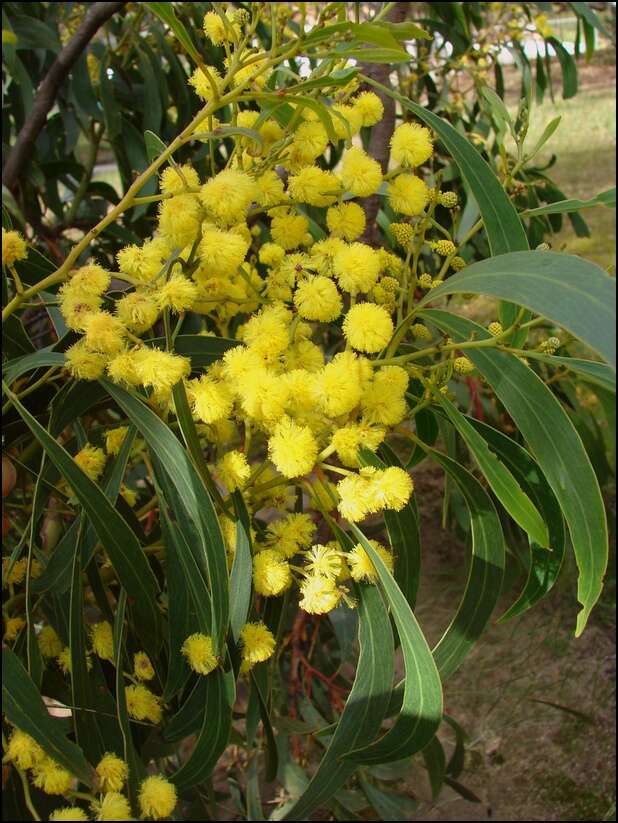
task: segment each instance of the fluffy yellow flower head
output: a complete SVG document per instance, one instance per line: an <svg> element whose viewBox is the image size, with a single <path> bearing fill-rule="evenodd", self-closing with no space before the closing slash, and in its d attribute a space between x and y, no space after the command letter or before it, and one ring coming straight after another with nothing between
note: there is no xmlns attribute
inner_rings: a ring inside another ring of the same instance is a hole
<svg viewBox="0 0 618 823"><path fill-rule="evenodd" d="M316 166L306 166L288 180L288 190L291 196L296 202L307 203L311 205L321 207L330 205L334 203L342 185L336 176L331 172L323 170Z"/></svg>
<svg viewBox="0 0 618 823"><path fill-rule="evenodd" d="M289 324L291 316L287 309L282 311L280 306L274 305L265 307L257 314L253 315L244 327L242 337L245 343L266 362L273 362L285 351L289 344Z"/></svg>
<svg viewBox="0 0 618 823"><path fill-rule="evenodd" d="M240 641L242 648L242 659L245 671L257 664L270 658L274 652L275 648L275 639L272 633L263 622L246 623L240 632Z"/></svg>
<svg viewBox="0 0 618 823"><path fill-rule="evenodd" d="M384 108L381 100L374 92L366 91L361 93L351 101L354 108L361 114L362 120L362 126L367 127L373 126L382 119L384 112Z"/></svg>
<svg viewBox="0 0 618 823"><path fill-rule="evenodd" d="M315 527L309 515L302 513L289 513L285 518L271 522L268 527L266 535L268 546L273 548L288 560L301 550L309 546L315 532Z"/></svg>
<svg viewBox="0 0 618 823"><path fill-rule="evenodd" d="M141 783L138 796L139 805L143 816L154 819L164 819L170 817L177 803L177 794L175 786L161 775L155 775L147 778Z"/></svg>
<svg viewBox="0 0 618 823"><path fill-rule="evenodd" d="M232 40L232 32L231 30L233 25L231 21L224 21L220 15L214 11L206 12L203 22L203 27L205 35L210 39L214 46L219 46L224 42ZM236 36L240 33L239 27L234 25Z"/></svg>
<svg viewBox="0 0 618 823"><path fill-rule="evenodd" d="M159 698L143 685L140 684L136 685L131 685L125 688L125 693L127 705L127 709L129 716L137 720L143 721L147 720L155 724L160 723L162 715L162 706Z"/></svg>
<svg viewBox="0 0 618 823"><path fill-rule="evenodd" d="M16 728L11 735L6 752L7 759L13 761L21 770L27 770L32 768L42 761L45 757L45 753L39 744L29 735Z"/></svg>
<svg viewBox="0 0 618 823"><path fill-rule="evenodd" d="M120 426L113 429L108 430L105 435L105 447L108 454L117 455L120 450L128 432L128 426Z"/></svg>
<svg viewBox="0 0 618 823"><path fill-rule="evenodd" d="M289 252L302 244L309 229L309 224L306 216L289 211L284 212L286 213L278 214L271 220L271 235L274 242Z"/></svg>
<svg viewBox="0 0 618 823"><path fill-rule="evenodd" d="M214 647L212 637L199 633L194 633L185 640L182 646L182 652L185 656L191 669L201 675L207 675L217 667L218 661L214 653Z"/></svg>
<svg viewBox="0 0 618 823"><path fill-rule="evenodd" d="M332 437L331 444L336 451L340 461L346 466L355 468L359 467L358 452L359 448L363 446L374 452L385 438L385 429L364 424L350 423L335 430Z"/></svg>
<svg viewBox="0 0 618 823"><path fill-rule="evenodd" d="M118 792L112 791L106 793L100 801L93 805L93 809L96 813L96 821L129 821L133 819L129 802L125 796Z"/></svg>
<svg viewBox="0 0 618 823"><path fill-rule="evenodd" d="M91 312L84 318L83 327L85 334L84 343L90 350L110 354L118 353L123 347L126 330L120 319L104 311Z"/></svg>
<svg viewBox="0 0 618 823"><path fill-rule="evenodd" d="M336 608L341 598L342 594L334 580L320 575L309 575L303 582L300 588L301 598L299 602L300 608L309 613L314 614L324 614Z"/></svg>
<svg viewBox="0 0 618 823"><path fill-rule="evenodd" d="M97 264L89 264L78 269L72 273L69 285L70 289L79 292L96 296L102 295L109 287L111 279L110 273Z"/></svg>
<svg viewBox="0 0 618 823"><path fill-rule="evenodd" d="M96 482L101 475L105 466L106 456L102 449L91 445L87 445L76 454L74 459L77 464L91 480Z"/></svg>
<svg viewBox="0 0 618 823"><path fill-rule="evenodd" d="M413 482L409 474L400 467L389 467L381 471L376 472L372 481L372 490L375 500L380 508L392 509L399 512L408 503L413 491Z"/></svg>
<svg viewBox="0 0 618 823"><path fill-rule="evenodd" d="M102 792L117 791L121 791L128 777L128 766L126 762L115 754L106 752L96 767L96 771L98 778L98 786Z"/></svg>
<svg viewBox="0 0 618 823"><path fill-rule="evenodd" d="M145 652L141 651L134 654L134 674L137 679L141 681L148 681L154 678L155 672L148 655Z"/></svg>
<svg viewBox="0 0 618 823"><path fill-rule="evenodd" d="M393 322L388 312L384 307L371 303L358 303L348 311L343 323L343 332L350 345L357 350L369 353L375 353L380 351L388 344L394 332Z"/></svg>
<svg viewBox="0 0 618 823"><path fill-rule="evenodd" d="M376 569L367 552L361 544L357 544L352 551L347 554L347 561L352 578L357 582L364 581L374 583L377 581L378 577ZM379 555L390 572L393 573L394 563L392 554L376 540L368 540L371 545Z"/></svg>
<svg viewBox="0 0 618 823"><path fill-rule="evenodd" d="M256 593L265 596L277 596L290 587L292 580L291 570L287 561L279 552L271 549L265 549L253 557L253 582Z"/></svg>
<svg viewBox="0 0 618 823"><path fill-rule="evenodd" d="M203 100L207 102L212 99L213 93L213 88L206 75L200 68L196 68L188 80L189 85L191 85L198 96ZM222 81L222 79L217 69L213 66L208 66L207 68L216 88L219 89Z"/></svg>
<svg viewBox="0 0 618 823"><path fill-rule="evenodd" d="M78 379L91 380L99 379L103 374L107 360L107 356L100 352L95 352L88 348L84 340L80 339L78 342L69 347L65 353L65 359L67 367L72 376Z"/></svg>
<svg viewBox="0 0 618 823"><path fill-rule="evenodd" d="M343 478L337 485L337 489L340 499L338 506L338 510L344 518L351 522L356 522L365 518L373 510L373 497L371 493L371 484L367 477L360 474L352 474Z"/></svg>
<svg viewBox="0 0 618 823"><path fill-rule="evenodd" d="M17 637L26 624L25 620L18 616L16 617L11 617L6 619L4 635L3 636L4 641L11 644Z"/></svg>
<svg viewBox="0 0 618 823"><path fill-rule="evenodd" d="M44 658L56 658L62 651L63 647L62 642L55 631L52 626L47 625L42 627L37 636L37 640L41 653Z"/></svg>
<svg viewBox="0 0 618 823"><path fill-rule="evenodd" d="M390 141L391 149L391 156L394 162L404 167L415 167L421 165L433 155L433 145L430 130L416 123L404 123L395 129Z"/></svg>
<svg viewBox="0 0 618 823"><path fill-rule="evenodd" d="M198 236L202 214L198 196L193 194L179 194L160 203L159 208L158 226L162 236L171 247L183 248L192 245Z"/></svg>
<svg viewBox="0 0 618 823"><path fill-rule="evenodd" d="M158 274L162 267L163 261L170 250L166 241L158 238L144 242L141 246L133 245L125 247L118 252L117 259L119 270L133 278L146 282Z"/></svg>
<svg viewBox="0 0 618 823"><path fill-rule="evenodd" d="M125 327L136 334L141 334L151 328L159 316L159 306L153 296L140 290L137 290L126 295L117 301L115 308L116 314Z"/></svg>
<svg viewBox="0 0 618 823"><path fill-rule="evenodd" d="M308 474L313 468L317 459L318 445L312 432L308 427L299 425L288 418L283 418L276 426L273 434L269 440L268 447L269 456L275 466L285 477L293 478Z"/></svg>
<svg viewBox="0 0 618 823"><path fill-rule="evenodd" d="M191 309L198 298L198 288L196 284L181 274L175 272L157 291L156 295L159 307L163 309L167 307L177 313Z"/></svg>
<svg viewBox="0 0 618 823"><path fill-rule="evenodd" d="M267 207L279 205L288 200L284 190L284 184L282 179L275 170L268 170L256 178L256 189L257 187L256 201L263 206Z"/></svg>
<svg viewBox="0 0 618 823"><path fill-rule="evenodd" d="M89 819L85 812L81 808L74 806L68 806L53 810L49 817L49 821L88 821Z"/></svg>
<svg viewBox="0 0 618 823"><path fill-rule="evenodd" d="M426 184L419 178L412 174L401 174L388 184L388 195L390 204L394 211L405 215L412 216L420 215L423 211L428 201L428 190Z"/></svg>
<svg viewBox="0 0 618 823"><path fill-rule="evenodd" d="M95 654L99 657L113 662L114 658L113 649L113 634L111 625L106 621L102 621L91 625L90 629L91 645Z"/></svg>
<svg viewBox="0 0 618 823"><path fill-rule="evenodd" d="M349 242L356 240L364 232L366 222L364 210L356 203L351 202L349 203L343 203L328 209L326 219L328 228L332 236L337 238L341 238Z"/></svg>
<svg viewBox="0 0 618 823"><path fill-rule="evenodd" d="M250 204L256 199L257 191L255 180L243 172L232 169L225 169L207 182L202 188L200 194L200 199L215 222L225 227L230 226L244 219Z"/></svg>
<svg viewBox="0 0 618 823"><path fill-rule="evenodd" d="M258 254L260 262L268 266L277 266L282 263L285 257L285 251L282 247L275 243L267 242L261 246Z"/></svg>
<svg viewBox="0 0 618 823"><path fill-rule="evenodd" d="M226 453L223 457L217 464L217 471L219 476L230 493L242 487L249 478L251 473L250 467L245 456L241 451L233 450Z"/></svg>
<svg viewBox="0 0 618 823"><path fill-rule="evenodd" d="M225 383L207 374L203 374L200 378L187 382L187 392L194 416L204 423L215 423L230 416L234 403L234 399L230 390Z"/></svg>
<svg viewBox="0 0 618 823"><path fill-rule="evenodd" d="M189 359L154 348L143 346L130 354L133 369L139 383L147 387L152 387L155 391L169 390L181 379L188 376L191 368Z"/></svg>
<svg viewBox="0 0 618 823"><path fill-rule="evenodd" d="M188 164L177 166L169 166L160 174L160 189L162 194L167 195L173 195L181 193L187 188L197 188L200 184L199 176L196 170Z"/></svg>
<svg viewBox="0 0 618 823"><path fill-rule="evenodd" d="M343 305L341 297L333 281L327 277L321 276L309 276L300 283L294 295L294 302L298 310L299 315L305 319L314 321L329 322L336 320L342 311Z"/></svg>
<svg viewBox="0 0 618 823"><path fill-rule="evenodd" d="M329 142L327 133L322 124L316 121L309 121L301 124L296 130L294 134L294 139L283 162L293 168L298 168L311 163L317 159L325 150Z"/></svg>
<svg viewBox="0 0 618 823"><path fill-rule="evenodd" d="M358 197L366 197L376 192L382 181L382 171L379 163L367 155L361 147L355 147L350 149L344 154L340 176L345 190Z"/></svg>
<svg viewBox="0 0 618 823"><path fill-rule="evenodd" d="M356 242L342 247L334 254L333 267L335 275L341 288L345 291L355 294L359 292L369 292L376 283L380 272L380 258L378 252L366 244Z"/></svg>
<svg viewBox="0 0 618 823"><path fill-rule="evenodd" d="M337 137L345 140L357 134L362 126L363 122L362 112L357 108L347 104L335 103L332 107L332 111L333 115L332 120L333 128Z"/></svg>
<svg viewBox="0 0 618 823"><path fill-rule="evenodd" d="M385 366L374 372L372 380L365 384L361 400L361 407L363 414L363 418L366 422L381 425L395 425L404 419L406 411L405 394L408 384L408 374L404 369L398 366Z"/></svg>
<svg viewBox="0 0 618 823"><path fill-rule="evenodd" d="M208 277L229 277L237 273L245 258L249 245L246 239L240 235L229 231L222 231L210 226L203 231L198 251L201 267L208 273ZM198 274L195 279L200 279Z"/></svg>
<svg viewBox="0 0 618 823"><path fill-rule="evenodd" d="M307 576L321 576L334 580L339 578L344 568L344 562L343 555L336 545L327 545L315 544L310 550L305 553L306 559L305 568L307 571Z"/></svg>
<svg viewBox="0 0 618 823"><path fill-rule="evenodd" d="M28 254L27 246L26 242L19 232L10 230L8 231L2 228L2 265L12 265L18 261L26 258Z"/></svg>
<svg viewBox="0 0 618 823"><path fill-rule="evenodd" d="M17 585L22 582L25 576L27 567L27 558L22 558L14 562L9 575L7 572L10 565L10 557L4 557L2 563L3 584L5 587L9 584Z"/></svg>
<svg viewBox="0 0 618 823"><path fill-rule="evenodd" d="M361 371L360 363L352 352L341 352L316 375L316 394L318 403L322 411L329 417L337 417L350 412L359 402L362 394Z"/></svg>
<svg viewBox="0 0 618 823"><path fill-rule="evenodd" d="M71 787L73 780L72 774L61 766L56 761L46 756L36 763L33 768L33 784L47 794L56 795L62 795L67 793Z"/></svg>

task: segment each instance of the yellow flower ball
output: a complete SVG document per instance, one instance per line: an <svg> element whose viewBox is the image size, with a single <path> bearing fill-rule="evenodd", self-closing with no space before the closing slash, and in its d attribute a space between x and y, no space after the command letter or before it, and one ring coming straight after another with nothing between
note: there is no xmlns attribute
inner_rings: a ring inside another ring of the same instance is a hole
<svg viewBox="0 0 618 823"><path fill-rule="evenodd" d="M334 580L328 578L321 575L309 575L302 583L300 589L301 598L299 602L300 608L309 613L314 614L324 614L330 612L338 605L342 595Z"/></svg>
<svg viewBox="0 0 618 823"><path fill-rule="evenodd" d="M433 144L430 130L416 123L404 123L396 128L391 138L391 157L395 163L407 168L419 166L431 157L433 153Z"/></svg>
<svg viewBox="0 0 618 823"><path fill-rule="evenodd" d="M141 681L148 681L154 678L155 672L148 655L145 652L141 651L134 654L134 676Z"/></svg>
<svg viewBox="0 0 618 823"><path fill-rule="evenodd" d="M90 819L81 808L74 806L68 806L53 810L50 814L49 821L87 821Z"/></svg>
<svg viewBox="0 0 618 823"><path fill-rule="evenodd" d="M356 242L342 247L334 254L333 265L334 273L341 288L345 291L355 294L359 292L369 292L376 284L380 271L380 258L378 252L366 244Z"/></svg>
<svg viewBox="0 0 618 823"><path fill-rule="evenodd" d="M218 660L214 652L214 645L211 637L200 633L195 633L186 638L181 649L186 658L191 669L201 675L207 675L215 669L218 665Z"/></svg>
<svg viewBox="0 0 618 823"><path fill-rule="evenodd" d="M308 166L298 171L296 175L290 177L288 181L288 191L294 201L320 207L331 205L336 199L341 187L341 183L335 175L316 166Z"/></svg>
<svg viewBox="0 0 618 823"><path fill-rule="evenodd" d="M208 212L217 224L226 227L243 220L250 205L257 197L257 187L254 179L245 173L232 169L225 169L209 180L201 189L200 198Z"/></svg>
<svg viewBox="0 0 618 823"><path fill-rule="evenodd" d="M253 561L253 582L256 593L263 596L277 596L290 587L292 580L291 570L287 561L280 552L270 549L265 549L254 556Z"/></svg>
<svg viewBox="0 0 618 823"><path fill-rule="evenodd" d="M93 351L88 347L83 339L81 339L66 350L65 355L66 366L71 375L77 379L92 380L97 380L103 375L107 361L107 355L100 352Z"/></svg>
<svg viewBox="0 0 618 823"><path fill-rule="evenodd" d="M351 101L354 108L361 114L363 127L371 127L380 121L383 117L384 111L384 107L382 102L378 95L370 91L366 91L361 93Z"/></svg>
<svg viewBox="0 0 618 823"><path fill-rule="evenodd" d="M55 631L52 626L47 625L42 627L37 636L37 640L41 654L45 658L56 658L62 651L63 647L62 642Z"/></svg>
<svg viewBox="0 0 618 823"><path fill-rule="evenodd" d="M33 785L47 794L56 795L63 795L67 793L71 787L74 779L72 774L61 766L50 757L45 756L43 759L38 761L33 767Z"/></svg>
<svg viewBox="0 0 618 823"><path fill-rule="evenodd" d="M344 153L340 176L345 190L358 197L366 197L376 192L382 181L382 171L379 163L367 155L361 147L354 147Z"/></svg>
<svg viewBox="0 0 618 823"><path fill-rule="evenodd" d="M90 626L90 634L92 650L99 657L113 662L114 658L113 647L113 634L111 625L106 621L101 621Z"/></svg>
<svg viewBox="0 0 618 823"><path fill-rule="evenodd" d="M233 450L226 453L223 457L217 464L217 471L219 476L230 493L242 487L249 478L251 473L250 467L245 456L241 451Z"/></svg>
<svg viewBox="0 0 618 823"><path fill-rule="evenodd" d="M412 174L400 174L388 184L388 196L390 204L394 211L405 215L412 216L420 215L424 210L428 202L428 190L426 184L419 178Z"/></svg>
<svg viewBox="0 0 618 823"><path fill-rule="evenodd" d="M19 232L10 230L8 231L2 228L2 265L12 265L18 261L26 258L28 254L27 246L26 242Z"/></svg>
<svg viewBox="0 0 618 823"><path fill-rule="evenodd" d="M341 313L343 306L342 299L333 281L327 277L317 275L305 278L299 285L294 294L294 303L298 310L299 315L305 319L324 322L331 322L337 319Z"/></svg>
<svg viewBox="0 0 618 823"><path fill-rule="evenodd" d="M106 456L102 449L91 445L87 445L75 455L74 459L77 464L90 479L96 482L100 477L104 469L106 460Z"/></svg>
<svg viewBox="0 0 618 823"><path fill-rule="evenodd" d="M90 350L110 354L118 353L123 347L126 330L121 320L105 311L99 311L88 314L83 320L84 338L84 343Z"/></svg>
<svg viewBox="0 0 618 823"><path fill-rule="evenodd" d="M364 231L366 223L365 213L361 206L356 203L343 203L328 209L326 217L327 226L333 238L341 238L349 242L356 240Z"/></svg>
<svg viewBox="0 0 618 823"><path fill-rule="evenodd" d="M114 455L118 454L120 450L128 432L128 426L120 426L109 430L105 433L105 447L108 454Z"/></svg>
<svg viewBox="0 0 618 823"><path fill-rule="evenodd" d="M308 474L313 468L317 459L318 445L310 428L298 425L289 418L283 418L277 425L268 443L268 454L277 469L284 477L293 478Z"/></svg>
<svg viewBox="0 0 618 823"><path fill-rule="evenodd" d="M101 791L106 792L112 791L117 792L121 791L128 777L128 764L114 753L106 752L97 765L95 770L98 778L98 786Z"/></svg>
<svg viewBox="0 0 618 823"><path fill-rule="evenodd" d="M275 648L275 639L272 633L263 622L246 623L241 630L239 636L242 649L242 659L245 669L251 668L258 663L265 661L273 655Z"/></svg>
<svg viewBox="0 0 618 823"><path fill-rule="evenodd" d="M161 775L155 775L147 778L141 783L138 796L139 805L143 816L154 819L160 819L169 818L176 806L177 802L177 794L175 786Z"/></svg>
<svg viewBox="0 0 618 823"><path fill-rule="evenodd" d="M125 688L125 693L127 705L127 709L129 716L137 720L143 721L147 720L155 724L160 723L162 716L162 709L160 699L142 684L137 685L131 685Z"/></svg>
<svg viewBox="0 0 618 823"><path fill-rule="evenodd" d="M266 532L266 544L288 559L304 548L309 547L315 531L315 527L309 515L304 513L289 513L283 519L270 522Z"/></svg>
<svg viewBox="0 0 618 823"><path fill-rule="evenodd" d="M11 643L16 640L20 632L26 626L26 622L23 618L16 616L18 617L11 617L6 619L5 625L5 629L3 637L4 641L8 643Z"/></svg>
<svg viewBox="0 0 618 823"><path fill-rule="evenodd" d="M199 176L196 170L190 164L185 164L178 166L169 166L161 173L159 182L161 193L165 195L173 195L181 193L187 188L197 188L200 184Z"/></svg>
<svg viewBox="0 0 618 823"><path fill-rule="evenodd" d="M100 801L92 805L96 813L96 819L99 821L129 821L133 819L129 802L125 796L118 792L112 791L106 793Z"/></svg>
<svg viewBox="0 0 618 823"><path fill-rule="evenodd" d="M273 241L287 251L293 250L302 244L309 227L308 221L306 216L286 211L285 213L274 217L271 222L271 234Z"/></svg>
<svg viewBox="0 0 618 823"><path fill-rule="evenodd" d="M376 569L367 552L361 544L357 544L352 551L347 554L347 561L352 578L358 582L363 581L374 583L377 581L378 577ZM394 563L392 554L376 540L369 540L369 542L379 555L390 572L393 573Z"/></svg>
<svg viewBox="0 0 618 823"><path fill-rule="evenodd" d="M198 288L196 283L181 274L176 273L171 276L168 281L161 285L156 294L157 303L160 309L168 308L177 313L190 310L198 298Z"/></svg>
<svg viewBox="0 0 618 823"><path fill-rule="evenodd" d="M388 312L384 307L371 303L359 303L352 307L347 313L343 323L343 332L350 345L355 349L369 353L377 353L385 347L393 336L394 330L393 322Z"/></svg>
<svg viewBox="0 0 618 823"><path fill-rule="evenodd" d="M45 758L45 754L41 746L28 734L16 728L10 736L6 753L7 759L13 761L19 769L26 770L33 768Z"/></svg>

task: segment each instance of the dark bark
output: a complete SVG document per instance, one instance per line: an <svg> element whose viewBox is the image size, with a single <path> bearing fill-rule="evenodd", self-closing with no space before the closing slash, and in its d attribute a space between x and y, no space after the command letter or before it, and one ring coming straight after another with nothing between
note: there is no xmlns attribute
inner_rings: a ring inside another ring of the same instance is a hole
<svg viewBox="0 0 618 823"><path fill-rule="evenodd" d="M33 152L36 139L44 126L49 112L53 106L60 87L92 38L98 30L110 17L124 6L125 2L94 2L90 7L81 25L73 36L58 54L37 90L32 108L21 129L4 165L1 182L12 192L16 189Z"/></svg>
<svg viewBox="0 0 618 823"><path fill-rule="evenodd" d="M395 116L396 112L395 101L389 96L372 87L367 87L379 96L384 106L384 115L381 121L372 127L370 142L368 148L368 154L380 163L383 173L387 171L390 153L390 140L395 127ZM372 195L364 200L363 205L366 215L366 228L361 240L375 246L379 245L379 231L376 221L379 208L379 195ZM387 64L359 63L361 73L389 87L392 67ZM406 19L410 4L406 2L396 2L386 15L385 19L391 22L402 22Z"/></svg>

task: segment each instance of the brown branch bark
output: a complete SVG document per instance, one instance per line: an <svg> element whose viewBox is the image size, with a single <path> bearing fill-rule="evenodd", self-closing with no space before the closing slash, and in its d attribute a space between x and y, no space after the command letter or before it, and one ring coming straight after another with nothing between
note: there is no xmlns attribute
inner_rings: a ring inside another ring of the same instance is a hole
<svg viewBox="0 0 618 823"><path fill-rule="evenodd" d="M1 182L12 192L16 189L34 149L35 142L46 121L48 113L52 109L59 89L87 45L98 30L110 17L124 6L125 2L93 2L90 7L81 25L73 36L58 54L37 90L32 108L21 129L4 165Z"/></svg>
<svg viewBox="0 0 618 823"><path fill-rule="evenodd" d="M384 118L372 128L370 142L368 148L368 154L380 163L383 173L387 171L390 153L390 140L395 127L395 116L396 112L395 101L389 96L372 87L366 87L379 96L384 106ZM378 227L376 223L380 200L379 195L372 195L364 200L363 205L366 215L366 228L361 240L371 245L376 246L380 244ZM359 63L361 73L387 86L390 85L391 66L387 64ZM385 19L391 22L402 22L406 19L410 4L406 2L396 2L386 15Z"/></svg>

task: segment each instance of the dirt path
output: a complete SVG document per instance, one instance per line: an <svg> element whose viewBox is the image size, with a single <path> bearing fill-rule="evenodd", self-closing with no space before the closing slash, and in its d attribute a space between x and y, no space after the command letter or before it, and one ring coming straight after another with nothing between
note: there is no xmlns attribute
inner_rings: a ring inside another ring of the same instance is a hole
<svg viewBox="0 0 618 823"><path fill-rule="evenodd" d="M615 618L613 588L609 588L584 635L576 641L573 635L576 611L573 570L567 569L553 594L527 614L499 626L494 623L462 667L445 685L445 710L465 728L469 736L465 770L459 780L482 800L481 804L466 801L447 787L436 803L422 802L416 820L615 820ZM429 466L414 473L422 519L423 569L417 616L430 641L436 641L452 617L464 585L465 549L440 529L441 483L440 469ZM419 798L429 798L429 788L418 769L408 787ZM516 584L502 600L506 608L519 591ZM441 734L447 753L453 748L452 739L445 729Z"/></svg>

